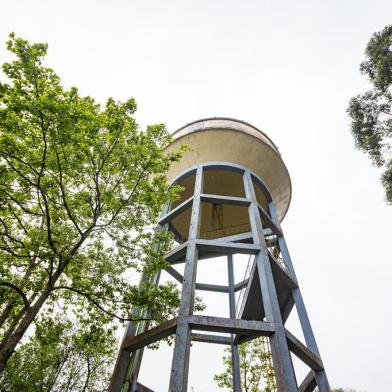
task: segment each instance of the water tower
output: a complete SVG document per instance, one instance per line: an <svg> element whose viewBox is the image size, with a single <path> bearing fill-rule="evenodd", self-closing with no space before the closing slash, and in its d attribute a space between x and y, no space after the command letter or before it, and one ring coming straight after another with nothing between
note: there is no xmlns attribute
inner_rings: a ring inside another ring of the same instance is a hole
<svg viewBox="0 0 392 392"><path fill-rule="evenodd" d="M185 188L180 199L164 211L159 223L162 228L170 230L175 236L175 247L165 256L170 265L166 271L182 284L181 300L178 317L151 329L146 322L130 323L126 330L111 381L110 392L152 391L137 382L144 347L174 333L175 340L170 379L169 392L186 392L187 388L190 347L192 341L227 345L231 347L232 357L233 391L241 392L238 343L260 336L268 336L278 392L313 391L317 386L320 392L329 392L330 388L280 225L289 207L291 195L291 184L289 174L277 148L268 136L250 124L229 118L209 118L190 123L174 133L174 141L167 149L173 151L183 144L191 145L192 150L186 153L181 161L172 166L168 175L171 182L180 184ZM193 315L195 289L227 293L230 306L227 318ZM196 281L197 264L199 260L227 256L227 285L208 284ZM235 254L250 255L248 273L243 280L235 282L233 271L233 258ZM285 323L295 305L306 345L286 329ZM291 353L309 366L310 370L304 380L297 380L293 366ZM184 275L180 274L172 265L184 263ZM135 315L148 315L148 309L135 309ZM148 279L147 283L156 285L159 280L158 275ZM236 301L236 294L241 291L241 301ZM146 276L141 279L146 283Z"/></svg>

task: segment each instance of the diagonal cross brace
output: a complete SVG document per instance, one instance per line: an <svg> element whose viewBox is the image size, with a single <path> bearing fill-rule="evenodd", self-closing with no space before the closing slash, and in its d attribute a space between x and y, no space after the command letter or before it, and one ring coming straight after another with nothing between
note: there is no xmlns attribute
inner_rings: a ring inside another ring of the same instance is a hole
<svg viewBox="0 0 392 392"><path fill-rule="evenodd" d="M301 342L292 334L287 330L285 330L288 346L291 352L294 354L312 369L317 371L324 369L323 364L319 356L315 354L311 351Z"/></svg>

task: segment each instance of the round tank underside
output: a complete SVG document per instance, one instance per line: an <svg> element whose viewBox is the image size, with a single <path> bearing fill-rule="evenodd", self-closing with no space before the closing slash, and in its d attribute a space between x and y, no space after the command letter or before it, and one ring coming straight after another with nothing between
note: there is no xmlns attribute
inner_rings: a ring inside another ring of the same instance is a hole
<svg viewBox="0 0 392 392"><path fill-rule="evenodd" d="M191 147L191 151L186 151L180 162L174 163L167 174L170 181L197 164L220 161L240 165L252 171L262 180L269 190L277 210L279 220L283 219L289 207L291 196L291 183L288 171L275 145L265 134L248 124L237 120L221 118L215 118L194 122L178 130L174 135L174 140L167 150L171 152L179 149L180 145L187 145ZM216 188L222 191L226 188L232 188L231 192L243 192L234 188L238 186L232 181L227 185L222 177L221 184ZM203 193L210 193L206 188ZM216 175L214 181L219 181Z"/></svg>

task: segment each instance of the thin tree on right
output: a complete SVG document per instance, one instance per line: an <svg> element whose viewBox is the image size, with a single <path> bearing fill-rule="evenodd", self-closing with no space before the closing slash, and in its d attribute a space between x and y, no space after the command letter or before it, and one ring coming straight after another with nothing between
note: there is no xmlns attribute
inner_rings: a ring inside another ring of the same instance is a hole
<svg viewBox="0 0 392 392"><path fill-rule="evenodd" d="M365 59L360 65L360 72L367 77L371 85L370 90L351 98L347 111L351 119L351 132L354 137L356 147L369 155L373 164L383 169L382 181L386 194L386 200L390 205L392 202L392 24L385 27L382 31L374 33L367 45L365 52Z"/></svg>

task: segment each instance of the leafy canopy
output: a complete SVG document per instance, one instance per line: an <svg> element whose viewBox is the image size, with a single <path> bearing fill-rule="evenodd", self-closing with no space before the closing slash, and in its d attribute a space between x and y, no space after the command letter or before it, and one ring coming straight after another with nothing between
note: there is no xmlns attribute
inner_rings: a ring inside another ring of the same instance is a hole
<svg viewBox="0 0 392 392"><path fill-rule="evenodd" d="M380 32L375 33L368 43L365 53L366 59L361 63L360 68L361 72L366 76L372 85L372 89L351 99L347 111L351 118L351 130L354 137L357 148L369 154L373 164L384 169L382 177L382 182L386 192L386 198L389 203L392 203L392 111L392 25L388 25Z"/></svg>
<svg viewBox="0 0 392 392"><path fill-rule="evenodd" d="M97 392L106 390L114 360L113 353L116 342L113 328L103 328L98 326L90 327L77 325L66 319L66 314L59 314L54 318L46 314L40 317L35 323L35 332L29 341L21 344L16 352L9 361L5 370L0 376L1 392L8 392L44 392L59 391L66 392L81 391Z"/></svg>
<svg viewBox="0 0 392 392"><path fill-rule="evenodd" d="M149 307L149 318L158 321L173 314L178 303L178 294L173 285L143 285L139 288L132 283L133 272L145 271L147 277L151 277L167 265L163 256L172 240L168 232L154 230L162 206L175 200L178 188L168 186L165 174L172 162L180 159L181 151L169 155L163 152L172 139L163 124L151 125L144 130L140 129L134 118L137 103L132 99L121 102L109 98L103 107L90 96L81 96L76 88L65 89L55 71L43 65L47 49L46 44L28 42L11 34L6 46L15 56L14 61L2 65L6 80L0 82L0 368L2 369L26 331L42 308L49 309L59 304L82 324L102 326L116 318L123 321L132 319L131 306Z"/></svg>

